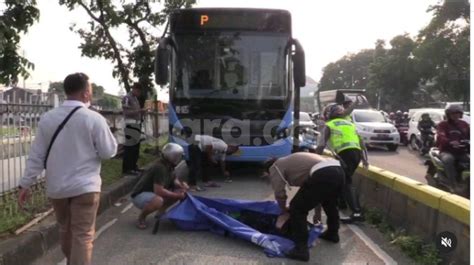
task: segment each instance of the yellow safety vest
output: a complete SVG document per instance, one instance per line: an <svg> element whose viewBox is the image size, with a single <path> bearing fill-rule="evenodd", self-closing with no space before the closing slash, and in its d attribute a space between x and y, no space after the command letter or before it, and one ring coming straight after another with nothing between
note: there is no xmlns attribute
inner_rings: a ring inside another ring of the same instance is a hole
<svg viewBox="0 0 474 265"><path fill-rule="evenodd" d="M359 137L356 130L356 126L351 122L344 118L337 118L329 121L325 124L330 128L330 135L329 144L332 149L337 153L341 152L348 149L356 149L361 150L360 142Z"/></svg>

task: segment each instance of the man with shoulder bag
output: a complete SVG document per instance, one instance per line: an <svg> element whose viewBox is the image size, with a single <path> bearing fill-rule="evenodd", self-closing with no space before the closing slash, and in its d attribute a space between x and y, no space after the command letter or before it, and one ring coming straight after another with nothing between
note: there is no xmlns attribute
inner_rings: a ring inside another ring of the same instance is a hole
<svg viewBox="0 0 474 265"><path fill-rule="evenodd" d="M30 192L30 188L44 169L46 170L46 192L52 203L59 224L61 248L69 265L87 265L91 264L96 217L100 199L101 183L100 171L101 167L101 159L108 159L116 155L117 143L107 124L106 120L98 113L88 109L92 96L92 89L88 76L82 73L76 73L67 76L64 81L64 88L67 98L63 105L44 114L41 118L29 156L24 175L20 181L19 204L22 208Z"/></svg>

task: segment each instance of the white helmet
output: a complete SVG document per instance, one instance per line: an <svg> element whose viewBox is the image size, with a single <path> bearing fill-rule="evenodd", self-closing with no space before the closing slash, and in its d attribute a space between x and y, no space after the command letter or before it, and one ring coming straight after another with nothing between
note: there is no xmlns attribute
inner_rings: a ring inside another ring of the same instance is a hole
<svg viewBox="0 0 474 265"><path fill-rule="evenodd" d="M163 157L174 165L176 165L183 159L184 153L184 149L179 145L175 143L168 143L163 147L162 152Z"/></svg>

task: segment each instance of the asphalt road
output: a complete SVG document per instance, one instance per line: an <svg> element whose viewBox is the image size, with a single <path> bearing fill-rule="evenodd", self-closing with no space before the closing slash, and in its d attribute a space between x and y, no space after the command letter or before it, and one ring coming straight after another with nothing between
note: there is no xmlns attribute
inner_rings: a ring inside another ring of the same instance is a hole
<svg viewBox="0 0 474 265"><path fill-rule="evenodd" d="M318 240L315 247L311 248L311 259L309 263L304 263L282 258L267 258L261 248L249 242L237 239L229 238L207 232L188 232L179 230L171 223L167 221L162 222L158 235L151 235L153 219L150 215L148 221L149 228L145 230L138 230L135 226L136 219L139 211L130 205L129 200L125 199L121 205L108 210L98 219L97 230L99 235L95 243L93 259L93 264L103 265L162 264L201 264L205 265L220 264L398 264L410 264L403 255L398 254L388 242L383 241L383 236L369 236L377 233L367 225L342 225L340 230L341 242L337 245ZM219 188L211 188L204 192L198 192L199 196L218 197L253 200L268 200L273 198L270 185L257 177L255 173L246 173L235 177L233 183L224 183L218 180L223 186ZM35 265L52 264L66 264L58 248L49 254L37 261ZM295 193L296 189L292 189L291 196Z"/></svg>
<svg viewBox="0 0 474 265"><path fill-rule="evenodd" d="M422 157L416 152L409 150L409 148L404 146L400 146L394 153L384 148L378 148L374 147L369 149L369 164L391 171L400 175L408 177L415 180L426 184L425 174L427 169L424 163L427 158L426 157Z"/></svg>

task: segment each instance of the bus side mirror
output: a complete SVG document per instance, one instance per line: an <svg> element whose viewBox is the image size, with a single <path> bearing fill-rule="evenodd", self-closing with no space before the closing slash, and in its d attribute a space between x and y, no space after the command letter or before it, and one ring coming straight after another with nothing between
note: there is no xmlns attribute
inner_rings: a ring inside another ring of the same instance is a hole
<svg viewBox="0 0 474 265"><path fill-rule="evenodd" d="M295 39L294 38L293 43L295 46L295 50L293 56L292 55L294 66L293 68L294 72L294 83L295 87L304 87L306 84L305 60L305 56L303 48L299 42L299 41Z"/></svg>
<svg viewBox="0 0 474 265"><path fill-rule="evenodd" d="M169 61L170 53L168 47L168 39L164 38L160 40L159 45L156 51L155 62L155 81L157 84L162 86L167 84L169 80L168 81L169 75Z"/></svg>

